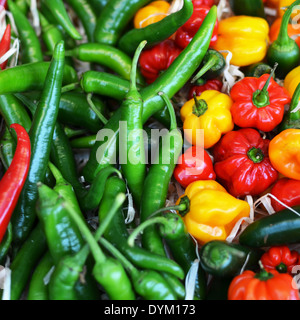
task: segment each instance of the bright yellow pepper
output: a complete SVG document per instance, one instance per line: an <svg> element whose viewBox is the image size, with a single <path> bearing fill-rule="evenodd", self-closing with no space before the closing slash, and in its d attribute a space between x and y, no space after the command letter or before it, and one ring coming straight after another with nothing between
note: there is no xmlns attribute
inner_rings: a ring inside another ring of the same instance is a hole
<svg viewBox="0 0 300 320"><path fill-rule="evenodd" d="M210 148L218 142L223 134L233 130L234 126L230 110L233 103L232 99L227 95L214 90L207 90L197 97L198 104L195 103L196 99L191 99L183 105L180 112L183 123L184 135L185 139L193 145L204 147L206 149ZM202 138L201 131L198 130L203 130L204 137Z"/></svg>
<svg viewBox="0 0 300 320"><path fill-rule="evenodd" d="M254 63L260 62L265 58L267 51L269 39L269 26L266 20L258 17L244 16L234 16L220 21L219 26L219 36L217 42L213 48L219 51L222 50L227 50L231 52L233 56L231 62L231 64L242 67L250 65Z"/></svg>
<svg viewBox="0 0 300 320"><path fill-rule="evenodd" d="M244 217L248 217L250 213L250 207L247 202L236 198L229 194L220 184L213 180L209 180L205 181L201 180L190 184L186 189L184 195L178 199L177 204L184 203L190 204L188 211L183 218L188 232L199 241L201 245L213 240L219 240L224 241L231 232L237 221Z"/></svg>
<svg viewBox="0 0 300 320"><path fill-rule="evenodd" d="M269 145L269 157L272 164L275 169L279 172L286 177L297 180L300 180L300 129L288 129L283 131L274 137L271 141Z"/></svg>
<svg viewBox="0 0 300 320"><path fill-rule="evenodd" d="M170 8L170 4L166 1L153 1L148 5L138 10L134 18L134 27L138 29L139 28L143 28L149 25L157 22L161 20L166 17Z"/></svg>
<svg viewBox="0 0 300 320"><path fill-rule="evenodd" d="M292 97L297 87L300 82L300 66L298 67L289 72L284 80L284 87L286 88L290 95Z"/></svg>

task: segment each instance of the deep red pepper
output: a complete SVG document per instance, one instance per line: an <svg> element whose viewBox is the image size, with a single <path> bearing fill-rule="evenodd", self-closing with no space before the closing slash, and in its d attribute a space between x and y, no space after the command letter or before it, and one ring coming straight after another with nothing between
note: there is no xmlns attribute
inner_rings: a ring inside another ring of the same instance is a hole
<svg viewBox="0 0 300 320"><path fill-rule="evenodd" d="M212 7L213 6L215 1L213 0L192 0L194 7L195 8L205 5L204 6Z"/></svg>
<svg viewBox="0 0 300 320"><path fill-rule="evenodd" d="M178 57L182 50L176 46L174 40L168 39L151 48L143 51L141 54L139 62L142 75L144 76L148 84L154 82L161 72L162 72L169 68L169 67L177 57Z"/></svg>
<svg viewBox="0 0 300 320"><path fill-rule="evenodd" d="M192 15L186 23L177 30L175 37L175 42L177 46L183 49L188 45L195 35L202 24L204 20L210 9L210 7L208 6L203 5L201 6L194 6L194 10ZM218 29L219 23L217 19L214 29L210 44L210 47L214 45L217 41L218 37Z"/></svg>
<svg viewBox="0 0 300 320"><path fill-rule="evenodd" d="M191 183L195 181L202 180L215 180L216 176L213 168L213 164L212 160L206 150L196 146L192 146L183 153L180 157L174 171L174 176L178 183L184 188L185 188Z"/></svg>
<svg viewBox="0 0 300 320"><path fill-rule="evenodd" d="M193 99L195 93L197 95L195 96L200 96L202 92L206 91L207 90L214 90L219 91L221 92L223 85L222 81L218 80L219 79L205 80L201 79L202 81L202 83L200 83L191 87L189 93L189 99Z"/></svg>
<svg viewBox="0 0 300 320"><path fill-rule="evenodd" d="M234 102L231 111L234 123L238 126L243 128L250 127L266 132L270 132L280 124L283 118L285 105L291 102L291 97L285 88L276 83L272 77L273 73L271 75L267 74L264 75L259 78L251 77L246 77L235 84L232 88L230 95Z"/></svg>
<svg viewBox="0 0 300 320"><path fill-rule="evenodd" d="M7 0L0 0L0 11L1 11L3 7L6 11L7 9Z"/></svg>
<svg viewBox="0 0 300 320"><path fill-rule="evenodd" d="M245 128L225 134L213 149L214 160L215 162L214 169L218 179L224 186L230 194L236 197L240 197L248 195L256 196L262 193L276 181L278 177L278 173L273 167L269 159L268 153L269 143L269 139L263 139L257 130L250 128Z"/></svg>
<svg viewBox="0 0 300 320"><path fill-rule="evenodd" d="M298 252L294 250L290 250L287 246L276 246L269 248L269 250L262 255L261 260L262 263L265 270L269 272L271 270L276 270L280 273L287 273L292 274L292 271L294 267L298 264L299 257L299 253Z"/></svg>
<svg viewBox="0 0 300 320"><path fill-rule="evenodd" d="M277 181L272 188L270 193L276 197L277 199L285 204L290 207L292 207L300 205L300 181L298 180L291 179L287 178L284 178ZM277 212L282 210L286 208L281 204L277 201L275 199L271 198L271 202L273 209Z"/></svg>
<svg viewBox="0 0 300 320"><path fill-rule="evenodd" d="M0 43L0 58L10 49L11 39L11 27L9 23L6 28ZM1 70L3 70L6 68L8 60L7 60L0 65Z"/></svg>
<svg viewBox="0 0 300 320"><path fill-rule="evenodd" d="M26 131L21 125L17 124L12 124L11 127L16 131L17 137L17 145L13 159L10 165L0 182L0 242L1 242L8 226L13 211L18 201L19 196L24 184L27 177L30 163L31 147L29 135Z"/></svg>

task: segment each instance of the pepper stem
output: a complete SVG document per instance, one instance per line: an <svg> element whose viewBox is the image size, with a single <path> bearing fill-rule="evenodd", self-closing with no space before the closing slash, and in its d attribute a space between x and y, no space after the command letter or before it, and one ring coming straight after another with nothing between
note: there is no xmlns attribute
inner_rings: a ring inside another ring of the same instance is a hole
<svg viewBox="0 0 300 320"><path fill-rule="evenodd" d="M253 147L253 148L250 149L247 153L248 158L255 163L261 163L264 159L265 158L263 153L261 149Z"/></svg>
<svg viewBox="0 0 300 320"><path fill-rule="evenodd" d="M80 82L75 82L77 83L72 83L61 88L61 93L63 93L67 92L72 91L80 87Z"/></svg>
<svg viewBox="0 0 300 320"><path fill-rule="evenodd" d="M175 111L173 106L171 102L169 97L163 92L159 92L158 95L160 95L162 97L166 104L170 115L170 129L171 131L177 129L177 121Z"/></svg>
<svg viewBox="0 0 300 320"><path fill-rule="evenodd" d="M137 70L137 66L140 55L145 46L146 46L147 42L146 40L145 40L141 42L135 52L132 63L130 78L130 91L134 90L135 92L137 89L136 84Z"/></svg>
<svg viewBox="0 0 300 320"><path fill-rule="evenodd" d="M197 99L196 92L195 94L194 92L193 97L195 103L193 107L193 114L197 116L197 117L201 117L208 109L208 107L207 102L203 99Z"/></svg>
<svg viewBox="0 0 300 320"><path fill-rule="evenodd" d="M276 70L278 66L278 63L276 62L273 69L272 70L262 90L257 90L253 95L253 102L256 107L258 107L258 108L267 106L269 103L269 97L268 88L271 80L274 76Z"/></svg>
<svg viewBox="0 0 300 320"><path fill-rule="evenodd" d="M213 67L216 65L218 65L219 58L215 55L211 55L207 62L196 75L191 81L192 85L194 83L200 78L208 71Z"/></svg>
<svg viewBox="0 0 300 320"><path fill-rule="evenodd" d="M87 101L90 107L95 113L103 124L105 125L108 121L96 107L92 100L92 93L88 93L90 94L87 94Z"/></svg>
<svg viewBox="0 0 300 320"><path fill-rule="evenodd" d="M66 184L67 182L64 178L61 173L57 168L55 165L50 162L49 161L48 165L50 169L50 170L54 177L56 181L56 184Z"/></svg>

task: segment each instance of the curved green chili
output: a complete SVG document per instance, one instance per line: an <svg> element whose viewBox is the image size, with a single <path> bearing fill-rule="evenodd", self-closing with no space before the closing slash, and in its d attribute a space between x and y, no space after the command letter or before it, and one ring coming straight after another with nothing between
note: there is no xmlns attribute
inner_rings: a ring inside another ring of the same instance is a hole
<svg viewBox="0 0 300 320"><path fill-rule="evenodd" d="M110 0L88 0L88 1L93 8L96 13L100 12L106 5L109 1Z"/></svg>
<svg viewBox="0 0 300 320"><path fill-rule="evenodd" d="M159 43L167 39L175 33L179 27L181 27L191 16L193 12L193 4L191 0L184 0L183 6L180 10L169 15L160 21L143 28L138 29L134 28L129 31L122 36L118 43L118 47L125 52L132 55L141 41L146 40L147 42L147 46L149 47Z"/></svg>
<svg viewBox="0 0 300 320"><path fill-rule="evenodd" d="M141 90L141 95L144 102L143 111L143 121L144 123L153 115L164 107L166 103L156 94L162 91L166 93L169 97L173 97L191 77L201 62L208 49L212 33L217 17L217 9L214 5L209 12L194 38L173 63L155 82ZM115 156L116 151L117 133L119 125L120 113L118 109L103 128L109 129L116 133L116 134L106 141L106 148L101 148L101 152L98 151L104 142L97 141L92 150L88 162L82 171L86 181L92 181L98 171L104 166L110 165L113 161L112 157Z"/></svg>
<svg viewBox="0 0 300 320"><path fill-rule="evenodd" d="M0 244L0 264L5 264L5 258L6 258L8 253L11 246L12 240L12 226L10 222L7 228L7 230L5 234L5 235Z"/></svg>

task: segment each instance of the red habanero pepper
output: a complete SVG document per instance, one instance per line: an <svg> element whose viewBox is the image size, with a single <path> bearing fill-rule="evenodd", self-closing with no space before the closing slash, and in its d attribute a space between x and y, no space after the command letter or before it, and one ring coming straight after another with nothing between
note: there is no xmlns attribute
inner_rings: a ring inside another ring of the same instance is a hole
<svg viewBox="0 0 300 320"><path fill-rule="evenodd" d="M292 207L300 205L300 180L296 180L288 178L282 178L275 183L270 192L270 193L287 206ZM276 212L280 211L286 208L286 207L281 204L275 199L271 198L271 202L272 206L275 211Z"/></svg>
<svg viewBox="0 0 300 320"><path fill-rule="evenodd" d="M175 42L180 48L184 49L191 41L195 35L202 24L204 20L210 9L210 7L208 6L203 5L201 6L196 6L195 5L194 10L192 15L186 23L177 30L175 37ZM217 41L218 37L218 29L219 23L217 19L215 25L210 44L210 47L214 45Z"/></svg>
<svg viewBox="0 0 300 320"><path fill-rule="evenodd" d="M232 131L224 135L218 143L213 147L213 154L215 163L214 168L217 178L220 182L228 191L232 195L236 197L242 197L248 195L254 196L259 195L272 185L278 179L278 173L273 167L268 156L269 140L263 139L257 130L250 128L246 128L235 131Z"/></svg>
<svg viewBox="0 0 300 320"><path fill-rule="evenodd" d="M30 139L28 134L22 126L18 124L12 124L11 127L16 131L17 137L17 145L13 159L10 165L0 182L0 242L1 242L8 226L13 211L18 201L19 196L24 184L27 177L30 163L31 149Z"/></svg>
<svg viewBox="0 0 300 320"><path fill-rule="evenodd" d="M179 158L178 163L175 168L174 172L174 176L177 182L184 188L185 188L191 183L195 181L202 180L216 180L216 175L213 168L213 164L212 160L206 150L196 146L192 146L183 153Z"/></svg>
<svg viewBox="0 0 300 320"><path fill-rule="evenodd" d="M298 263L299 258L299 254L298 252L294 250L290 250L287 246L275 246L270 248L269 247L268 251L263 254L260 260L263 266L266 271L275 270L279 272L280 273L287 273L291 274L293 273L293 269Z"/></svg>
<svg viewBox="0 0 300 320"><path fill-rule="evenodd" d="M204 91L211 90L221 91L223 86L222 80L221 82L219 79L213 79L209 80L199 79L194 86L191 87L189 93L189 100L194 98L194 94L199 97Z"/></svg>
<svg viewBox="0 0 300 320"><path fill-rule="evenodd" d="M176 46L174 40L168 39L156 45L149 49L142 51L139 62L142 75L144 76L148 84L154 82L161 72L162 72L169 68L169 67L177 57L178 57L182 50Z"/></svg>
<svg viewBox="0 0 300 320"><path fill-rule="evenodd" d="M216 1L212 0L192 0L194 7L195 8L202 6L206 6L211 7L215 4L214 2Z"/></svg>
<svg viewBox="0 0 300 320"><path fill-rule="evenodd" d="M276 128L276 126L280 124L283 118L285 105L291 102L291 98L286 89L275 82L273 76L275 68L272 71L271 75L265 74L258 78L252 77L246 77L235 84L232 88L230 95L234 102L231 109L233 120L236 125L242 128L255 128L265 132L269 132Z"/></svg>
<svg viewBox="0 0 300 320"><path fill-rule="evenodd" d="M5 31L0 43L0 58L10 49L11 39L11 28L10 24L8 24ZM8 60L7 60L0 65L1 70L3 70L6 68Z"/></svg>

